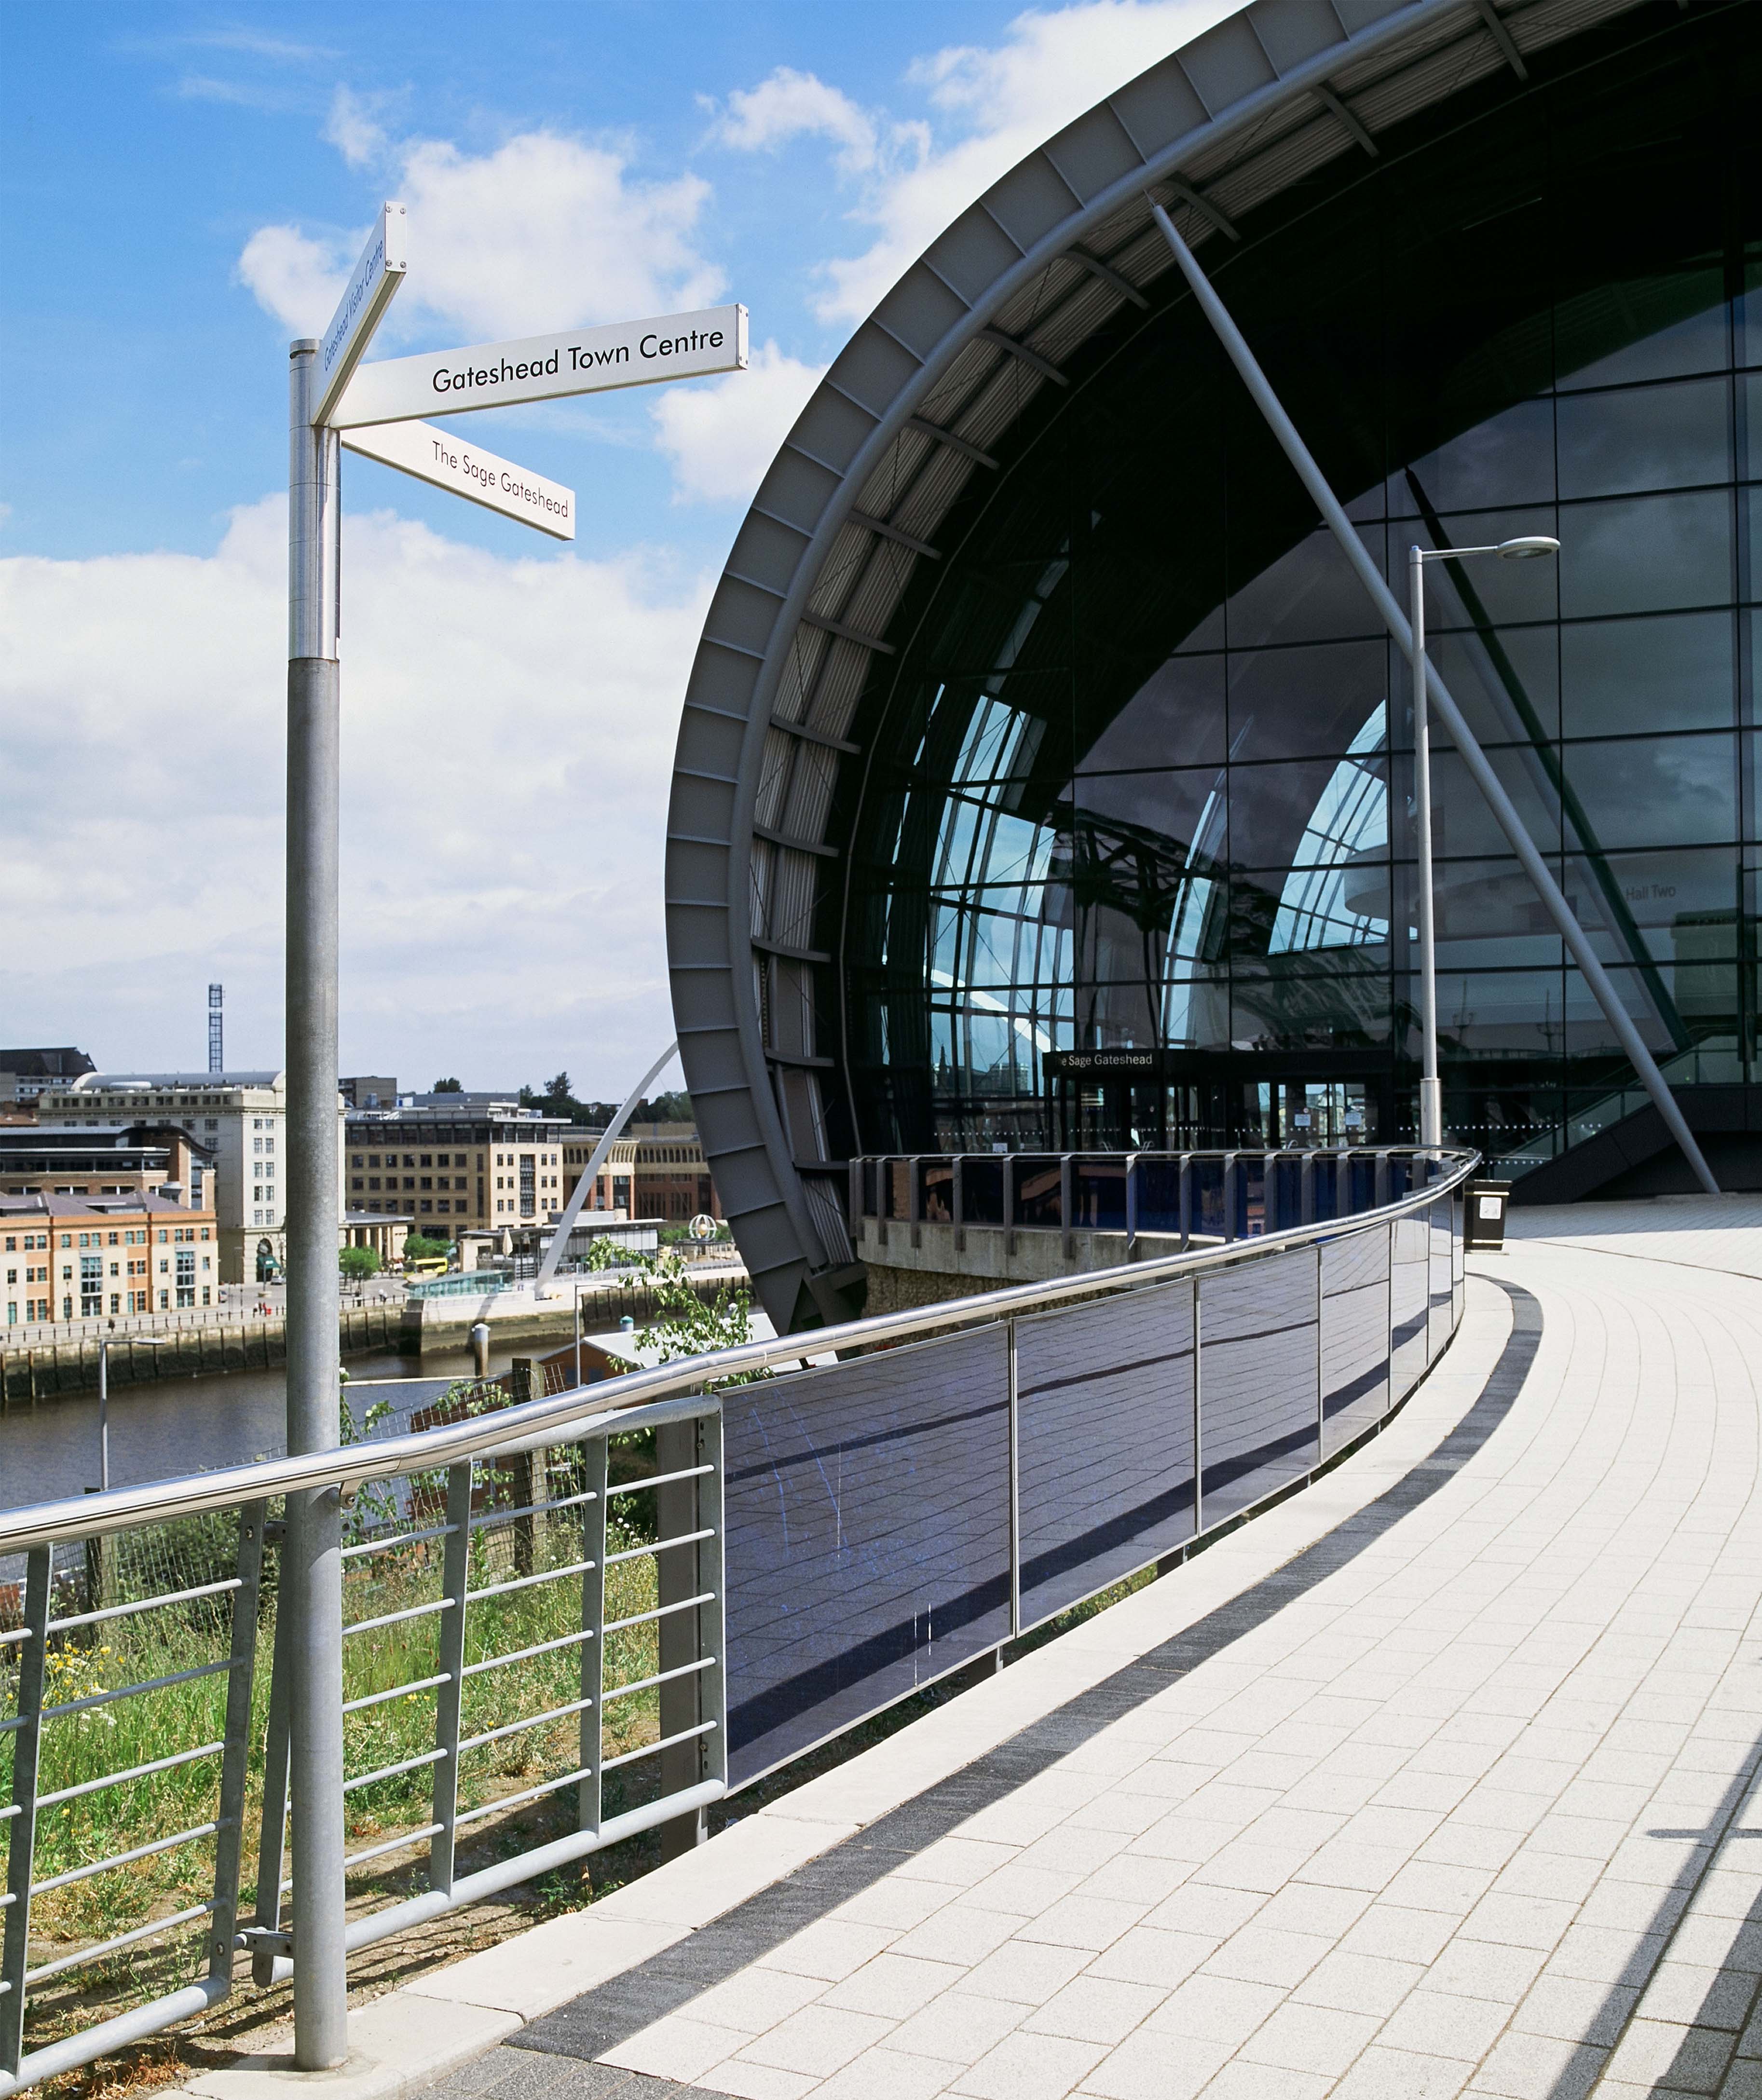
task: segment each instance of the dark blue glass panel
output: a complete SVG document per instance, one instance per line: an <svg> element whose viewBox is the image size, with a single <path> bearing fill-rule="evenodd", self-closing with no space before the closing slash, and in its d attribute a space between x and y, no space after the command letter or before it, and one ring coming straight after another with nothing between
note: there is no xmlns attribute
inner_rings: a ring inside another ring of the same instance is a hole
<svg viewBox="0 0 1762 2100"><path fill-rule="evenodd" d="M1018 1226L1058 1227L1061 1223L1061 1161L1058 1156L1019 1155L1011 1160L1010 1170L1013 1177L1014 1223Z"/></svg>
<svg viewBox="0 0 1762 2100"><path fill-rule="evenodd" d="M1126 1228L1126 1159L1123 1157L1089 1155L1074 1164L1072 1226L1089 1229L1123 1232Z"/></svg>
<svg viewBox="0 0 1762 2100"><path fill-rule="evenodd" d="M1323 1456L1331 1454L1380 1417L1389 1405L1388 1359L1389 1232L1380 1225L1323 1245L1321 1250L1323 1296L1322 1347Z"/></svg>
<svg viewBox="0 0 1762 2100"><path fill-rule="evenodd" d="M1273 1232L1287 1229L1302 1223L1302 1193L1303 1162L1288 1157L1270 1162L1267 1202L1266 1230Z"/></svg>
<svg viewBox="0 0 1762 2100"><path fill-rule="evenodd" d="M1138 1164L1137 1229L1142 1233L1178 1233L1181 1229L1180 1162L1173 1159L1141 1159Z"/></svg>
<svg viewBox="0 0 1762 2100"><path fill-rule="evenodd" d="M1221 1239L1224 1234L1224 1161L1214 1155L1194 1158L1190 1163L1192 1221L1192 1233Z"/></svg>
<svg viewBox="0 0 1762 2100"><path fill-rule="evenodd" d="M1009 1634L1009 1456L1006 1343L1002 1328L992 1328L729 1391L724 1401L730 1778L738 1785L993 1646Z"/></svg>
<svg viewBox="0 0 1762 2100"><path fill-rule="evenodd" d="M967 1157L962 1163L962 1211L964 1222L997 1225L1004 1224L1004 1187L1005 1158L1000 1154L991 1158Z"/></svg>
<svg viewBox="0 0 1762 2100"><path fill-rule="evenodd" d="M1192 1533L1192 1284L1186 1281L1020 1322L1017 1327L1022 1626L1034 1624L1180 1545Z"/></svg>
<svg viewBox="0 0 1762 2100"><path fill-rule="evenodd" d="M1315 1255L1305 1248L1201 1280L1199 1377L1202 1462L1204 1481L1201 1520L1207 1527L1268 1493L1316 1462L1318 1368Z"/></svg>

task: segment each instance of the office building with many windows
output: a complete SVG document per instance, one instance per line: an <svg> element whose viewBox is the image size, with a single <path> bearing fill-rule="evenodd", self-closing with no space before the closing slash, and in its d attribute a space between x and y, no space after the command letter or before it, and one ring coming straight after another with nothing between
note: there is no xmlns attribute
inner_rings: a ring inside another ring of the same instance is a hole
<svg viewBox="0 0 1762 2100"><path fill-rule="evenodd" d="M1654 0L1257 0L1102 102L1016 167L930 246L833 364L763 482L713 602L685 704L669 823L669 951L684 1065L719 1189L774 1317L836 1317L860 1283L842 1220L842 1162L857 1152L1396 1140L1414 1134L1419 1052L1412 708L1407 664L1197 307L1150 210L1172 214L1398 596L1412 545L1446 554L1527 534L1558 538L1557 562L1437 561L1428 568L1433 659L1490 758L1729 1186L1762 1181L1757 1058L1757 606L1762 548L1762 9ZM1636 1143L1594 1173L1568 1164L1639 1100L1618 1041L1447 737L1434 743L1440 1022L1446 1130L1553 1193L1689 1182L1674 1156Z"/></svg>

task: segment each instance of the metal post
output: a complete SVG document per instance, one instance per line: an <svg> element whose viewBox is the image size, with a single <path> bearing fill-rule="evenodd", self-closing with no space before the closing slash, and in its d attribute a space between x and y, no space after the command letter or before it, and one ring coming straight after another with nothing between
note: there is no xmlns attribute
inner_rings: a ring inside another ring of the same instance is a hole
<svg viewBox="0 0 1762 2100"><path fill-rule="evenodd" d="M1203 1528L1203 1498L1201 1352L1201 1308L1202 1288L1200 1278L1195 1277L1192 1283L1192 1432L1194 1478L1194 1511L1193 1535L1197 1538Z"/></svg>
<svg viewBox="0 0 1762 2100"><path fill-rule="evenodd" d="M585 1702L580 1718L580 1763L585 1773L578 1790L578 1820L581 1829L598 1833L602 1821L603 1701L604 1668L605 1562L607 1543L607 1437L603 1435L585 1438L581 1445L583 1490L590 1498L582 1505L582 1557L585 1563L581 1586L581 1627L585 1637L581 1643L579 1695Z"/></svg>
<svg viewBox="0 0 1762 2100"><path fill-rule="evenodd" d="M208 1972L210 1980L230 1985L233 1968L242 1846L252 1736L251 1725L263 1556L267 1504L257 1502L244 1504L240 1511L236 1569L239 1587L232 1594L228 1678L215 1846L214 1897Z"/></svg>
<svg viewBox="0 0 1762 2100"><path fill-rule="evenodd" d="M340 540L339 444L335 430L312 426L317 343L304 339L290 347L289 648L288 699L286 1030L288 1185L287 1442L290 1455L330 1448L338 1442L338 1021L339 693L337 651ZM304 2071L333 2068L347 2057L340 1498L334 1489L289 1497L280 1608L292 1612L289 1754L293 1807L295 2067Z"/></svg>
<svg viewBox="0 0 1762 2100"><path fill-rule="evenodd" d="M1442 1096L1438 1064L1432 805L1424 629L1424 551L1417 545L1410 549L1410 651L1412 677L1422 1035L1422 1074L1420 1090L1419 1136L1421 1145L1436 1147L1442 1143Z"/></svg>
<svg viewBox="0 0 1762 2100"><path fill-rule="evenodd" d="M1017 1323L1011 1319L1005 1323L1007 1361L1007 1410L1009 1487L1009 1632L1012 1639L1021 1634L1021 1551L1019 1484L1020 1434L1018 1339Z"/></svg>
<svg viewBox="0 0 1762 2100"><path fill-rule="evenodd" d="M98 1396L100 1492L108 1492L110 1486L108 1405L108 1339L100 1335L98 1343Z"/></svg>
<svg viewBox="0 0 1762 2100"><path fill-rule="evenodd" d="M9 1841L7 1904L0 1946L0 2073L15 2076L21 2058L31 1892L34 1858L40 1735L51 1585L51 1547L41 1545L28 1553L23 1599L25 1636L20 1655L11 1805L15 1811Z"/></svg>
<svg viewBox="0 0 1762 2100"><path fill-rule="evenodd" d="M658 1621L658 1661L661 1672L685 1669L703 1652L699 1612L674 1609ZM672 1480L655 1490L656 1542L688 1536L697 1529L697 1483L690 1477ZM684 1474L702 1462L700 1423L689 1419L662 1424L656 1431L656 1468L662 1476ZM656 1553L657 1602L662 1607L681 1604L700 1593L696 1550L676 1549ZM659 1725L663 1738L695 1728L700 1719L700 1688L696 1676L682 1676L661 1684L659 1695ZM660 1752L658 1760L662 1796L686 1792L703 1777L701 1738L695 1738ZM707 1819L702 1808L694 1808L659 1826L662 1860L678 1856L708 1840Z"/></svg>
<svg viewBox="0 0 1762 2100"><path fill-rule="evenodd" d="M1432 672L1427 683L1442 721L1558 929L1570 954L1662 1118L1707 1193L1720 1193L1718 1185L1667 1084L1559 886L1548 871L1519 814L1442 679ZM1411 627L1220 298L1162 206L1152 201L1151 212L1198 302L1278 441L1397 642L1411 651L1413 643Z"/></svg>
<svg viewBox="0 0 1762 2100"><path fill-rule="evenodd" d="M583 1367L582 1352L582 1308L581 1288L578 1284L574 1293L574 1383L578 1389L582 1384Z"/></svg>
<svg viewBox="0 0 1762 2100"><path fill-rule="evenodd" d="M440 1613L437 1666L447 1680L436 1688L435 1747L446 1754L435 1762L431 1820L440 1826L431 1837L430 1889L451 1894L455 1874L455 1835L458 1792L458 1767L469 1578L474 1461L468 1459L448 1469L442 1593L452 1608Z"/></svg>

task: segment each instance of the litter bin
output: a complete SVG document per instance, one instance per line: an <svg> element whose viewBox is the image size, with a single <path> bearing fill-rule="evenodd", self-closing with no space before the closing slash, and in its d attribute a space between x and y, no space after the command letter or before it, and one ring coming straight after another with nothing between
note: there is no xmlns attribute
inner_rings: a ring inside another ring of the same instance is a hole
<svg viewBox="0 0 1762 2100"><path fill-rule="evenodd" d="M1465 1188L1464 1246L1469 1250L1503 1251L1509 1185L1492 1180L1471 1180Z"/></svg>

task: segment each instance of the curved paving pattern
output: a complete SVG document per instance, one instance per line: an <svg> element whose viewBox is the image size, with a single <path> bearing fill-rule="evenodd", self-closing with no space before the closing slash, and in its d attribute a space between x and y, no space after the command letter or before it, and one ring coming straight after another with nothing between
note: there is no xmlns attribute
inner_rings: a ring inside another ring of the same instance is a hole
<svg viewBox="0 0 1762 2100"><path fill-rule="evenodd" d="M1583 1231L1588 1213L1531 1214L1508 1256L1479 1263L1462 1339L1400 1422L1345 1470L1092 1626L1175 1626L972 1762L775 1882L532 2024L446 2084L451 2093L643 2100L686 2089L767 2100L930 2100L1350 2096L1762 2093L1762 1811L1750 1798L1762 1733L1758 1383L1762 1378L1762 1203L1729 1198L1664 1242L1665 1207L1605 1207L1600 1246ZM1175 1608L1277 1534L1309 1529L1197 1613ZM1345 1484L1400 1445L1402 1471L1374 1499ZM418 1988L473 2004L466 1964ZM696 1870L770 1810L682 1864Z"/></svg>

